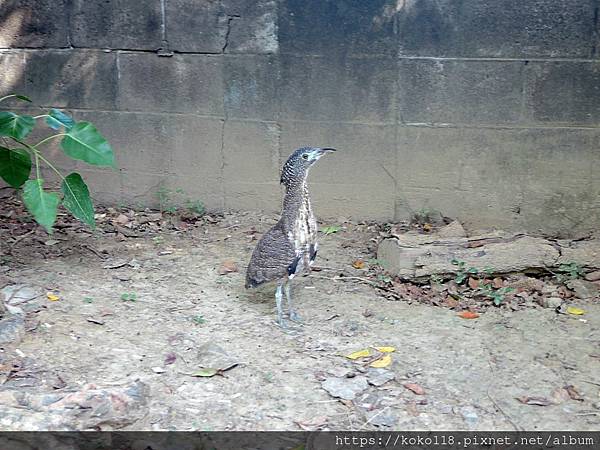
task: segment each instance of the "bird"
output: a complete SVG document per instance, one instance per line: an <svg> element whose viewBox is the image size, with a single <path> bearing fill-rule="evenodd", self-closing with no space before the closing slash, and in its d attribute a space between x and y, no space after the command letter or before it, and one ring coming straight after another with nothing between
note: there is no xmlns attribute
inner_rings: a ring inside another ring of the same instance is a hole
<svg viewBox="0 0 600 450"><path fill-rule="evenodd" d="M280 182L285 188L281 216L278 222L261 237L252 254L247 268L245 286L248 290L267 283L276 282L275 296L277 309L277 322L282 329L287 328L283 318L283 292L287 298L289 319L295 322L302 322L292 304L291 293L291 280L298 274L308 270L315 260L318 251L317 234L317 224L311 205L307 183L307 179L310 168L325 154L337 151L333 148L303 147L294 151L282 167Z"/></svg>

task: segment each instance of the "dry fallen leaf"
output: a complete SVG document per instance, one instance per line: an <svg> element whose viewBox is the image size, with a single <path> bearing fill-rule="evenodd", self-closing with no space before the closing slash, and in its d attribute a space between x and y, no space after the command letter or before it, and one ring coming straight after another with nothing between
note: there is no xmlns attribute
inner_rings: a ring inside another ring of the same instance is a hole
<svg viewBox="0 0 600 450"><path fill-rule="evenodd" d="M57 295L51 293L47 293L46 295L49 301L56 301L60 300L60 297Z"/></svg>
<svg viewBox="0 0 600 450"><path fill-rule="evenodd" d="M464 319L475 319L479 317L479 314L469 311L462 311L462 312L458 314L458 316Z"/></svg>
<svg viewBox="0 0 600 450"><path fill-rule="evenodd" d="M516 398L518 401L524 404L530 405L541 406L549 406L553 404L555 404L551 401L544 397L534 396L522 396Z"/></svg>
<svg viewBox="0 0 600 450"><path fill-rule="evenodd" d="M583 315L585 314L585 310L575 307L570 306L568 307L567 308L567 313L571 314L572 315Z"/></svg>
<svg viewBox="0 0 600 450"><path fill-rule="evenodd" d="M346 356L346 358L353 360L355 360L361 358L370 356L371 354L369 349L364 349L352 353Z"/></svg>
<svg viewBox="0 0 600 450"><path fill-rule="evenodd" d="M499 289L503 287L504 286L504 282L501 278L497 277L493 279L492 284L495 289Z"/></svg>
<svg viewBox="0 0 600 450"><path fill-rule="evenodd" d="M352 266L356 269L364 269L366 264L365 263L363 260L359 259L358 259L354 261L353 260Z"/></svg>
<svg viewBox="0 0 600 450"><path fill-rule="evenodd" d="M419 385L415 383L404 383L403 386L407 389L413 392L414 394L419 395L425 395L425 390Z"/></svg>
<svg viewBox="0 0 600 450"><path fill-rule="evenodd" d="M386 353L383 357L372 362L369 366L375 368L384 368L389 366L392 362L392 360L391 355L387 354Z"/></svg>
<svg viewBox="0 0 600 450"><path fill-rule="evenodd" d="M383 346L385 347L373 347L378 351L384 353L390 353L395 351L396 350L395 347L387 346Z"/></svg>
<svg viewBox="0 0 600 450"><path fill-rule="evenodd" d="M469 287L472 289L477 289L479 286L479 280L476 279L472 277L469 277L468 282Z"/></svg>
<svg viewBox="0 0 600 450"><path fill-rule="evenodd" d="M429 223L425 223L422 228L423 228L423 231L428 232L430 232L432 229L432 225Z"/></svg>
<svg viewBox="0 0 600 450"><path fill-rule="evenodd" d="M568 385L563 388L567 391L567 392L570 398L577 401L584 401L584 399L573 385Z"/></svg>
<svg viewBox="0 0 600 450"><path fill-rule="evenodd" d="M236 263L232 260L225 260L222 265L218 271L219 275L224 275L229 273L238 272L238 268Z"/></svg>
<svg viewBox="0 0 600 450"><path fill-rule="evenodd" d="M568 392L565 388L561 387L554 389L551 394L551 398L553 403L557 405L569 400L570 396Z"/></svg>

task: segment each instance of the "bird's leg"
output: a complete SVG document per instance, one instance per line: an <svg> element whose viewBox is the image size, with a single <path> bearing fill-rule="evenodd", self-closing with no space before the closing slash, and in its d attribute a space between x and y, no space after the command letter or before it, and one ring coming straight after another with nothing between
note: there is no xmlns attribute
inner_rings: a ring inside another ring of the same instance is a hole
<svg viewBox="0 0 600 450"><path fill-rule="evenodd" d="M291 280L288 280L286 284L285 285L285 292L287 300L290 320L300 323L301 319L294 309L292 304L291 293Z"/></svg>
<svg viewBox="0 0 600 450"><path fill-rule="evenodd" d="M281 328L286 328L283 318L282 301L283 294L282 289L282 284L278 284L277 287L276 294L275 292L277 310L278 322Z"/></svg>

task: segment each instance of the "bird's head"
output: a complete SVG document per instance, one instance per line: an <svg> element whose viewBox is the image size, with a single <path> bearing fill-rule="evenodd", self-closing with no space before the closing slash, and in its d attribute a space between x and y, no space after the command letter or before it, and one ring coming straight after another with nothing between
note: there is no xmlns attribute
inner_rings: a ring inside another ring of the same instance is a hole
<svg viewBox="0 0 600 450"><path fill-rule="evenodd" d="M281 177L281 183L287 186L288 185L294 182L303 180L306 175L309 168L324 155L327 153L337 151L332 148L303 147L298 149L293 153L290 156L283 167Z"/></svg>

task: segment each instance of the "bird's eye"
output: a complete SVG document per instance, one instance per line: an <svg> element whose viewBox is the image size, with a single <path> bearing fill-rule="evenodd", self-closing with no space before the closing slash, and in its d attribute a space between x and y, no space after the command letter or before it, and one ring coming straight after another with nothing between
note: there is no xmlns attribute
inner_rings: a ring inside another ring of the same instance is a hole
<svg viewBox="0 0 600 450"><path fill-rule="evenodd" d="M306 160L308 159L308 154L306 153L305 152L302 156L303 159Z"/></svg>

